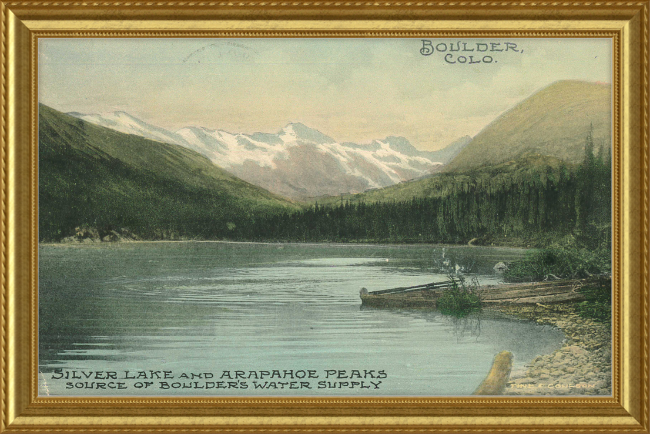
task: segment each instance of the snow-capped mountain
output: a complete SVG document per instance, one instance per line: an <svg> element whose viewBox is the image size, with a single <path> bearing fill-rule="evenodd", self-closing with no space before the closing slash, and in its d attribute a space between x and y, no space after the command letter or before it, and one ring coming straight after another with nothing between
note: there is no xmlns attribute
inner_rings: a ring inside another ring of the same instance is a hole
<svg viewBox="0 0 650 434"><path fill-rule="evenodd" d="M227 170L240 178L278 194L295 199L347 193L357 193L373 188L381 188L429 174L441 169L443 163L432 158L432 153L419 151L403 137L389 137L366 144L340 143L319 131L298 123L290 123L277 133L256 133L252 134L234 133L202 127L184 127L174 133L149 124L123 112L117 112L104 115L69 113L86 121L125 133L134 134L158 141L177 144L194 150L208 157L214 164Z"/></svg>
<svg viewBox="0 0 650 434"><path fill-rule="evenodd" d="M100 114L83 114L75 112L69 112L68 114L94 124L112 129L123 133L136 135L144 137L148 139L159 141L166 143L176 143L180 138L177 134L155 126L138 119L123 111L117 111L112 113Z"/></svg>

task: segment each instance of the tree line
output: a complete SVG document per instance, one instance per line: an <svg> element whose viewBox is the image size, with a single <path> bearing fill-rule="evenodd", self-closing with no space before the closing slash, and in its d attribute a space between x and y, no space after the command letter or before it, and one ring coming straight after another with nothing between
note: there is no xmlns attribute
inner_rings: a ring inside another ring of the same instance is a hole
<svg viewBox="0 0 650 434"><path fill-rule="evenodd" d="M572 235L594 245L611 242L611 152L595 152L591 133L586 141L584 162L576 166L560 162L556 164L541 164L537 161L519 165L516 170L492 168L461 174L440 174L435 181L439 189L428 197L372 202L346 200L336 205L314 205L297 212L253 217L247 224L238 224L234 236L239 239L262 241L315 242L462 243L473 239L506 241L512 239L542 241Z"/></svg>
<svg viewBox="0 0 650 434"><path fill-rule="evenodd" d="M246 241L310 242L425 243L489 243L544 246L565 236L573 236L591 247L606 247L611 241L611 151L596 150L591 133L586 138L584 160L579 164L568 164L552 157L530 156L515 161L462 173L443 173L412 183L409 199L386 199L387 195L370 200L370 195L357 195L334 204L315 204L298 210L252 209L245 204L214 195L211 191L162 180L151 174L133 170L116 162L113 166L69 152L48 157L47 148L42 150L42 166L39 189L39 239L57 241L80 232L95 233L102 239L116 233L133 235L137 239L204 239Z"/></svg>

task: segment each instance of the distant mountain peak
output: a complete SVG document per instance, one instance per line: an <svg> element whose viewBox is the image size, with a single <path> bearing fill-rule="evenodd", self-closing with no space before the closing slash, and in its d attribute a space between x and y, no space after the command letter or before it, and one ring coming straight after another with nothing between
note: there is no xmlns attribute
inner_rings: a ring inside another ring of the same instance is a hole
<svg viewBox="0 0 650 434"><path fill-rule="evenodd" d="M153 140L165 143L177 143L180 137L174 133L141 120L126 112L122 111L116 111L103 114L92 113L87 114L76 112L69 112L67 114L91 123L97 125L105 127L127 134L138 135Z"/></svg>
<svg viewBox="0 0 650 434"><path fill-rule="evenodd" d="M382 141L388 144L391 149L398 152L408 155L417 155L420 151L415 148L410 142L409 140L404 137L398 136L388 136Z"/></svg>
<svg viewBox="0 0 650 434"><path fill-rule="evenodd" d="M277 133L235 133L193 125L185 127L173 132L151 125L123 112L115 112L102 115L76 115L81 118L95 124L129 134L133 134L159 141L177 144L195 151L209 158L213 163L246 181L282 195L296 199L326 195L364 191L368 188L380 188L433 173L442 165L438 160L432 160L427 153L414 148L406 138L393 136L363 144L339 143L323 133L300 122L290 122Z"/></svg>
<svg viewBox="0 0 650 434"><path fill-rule="evenodd" d="M315 129L309 127L299 122L291 122L280 131L279 135L285 139L285 141L289 141L292 139L295 141L308 142L314 144L329 144L336 143L334 139L326 135Z"/></svg>
<svg viewBox="0 0 650 434"><path fill-rule="evenodd" d="M290 122L285 126L288 127L295 127L293 126L300 128L310 128L301 122Z"/></svg>

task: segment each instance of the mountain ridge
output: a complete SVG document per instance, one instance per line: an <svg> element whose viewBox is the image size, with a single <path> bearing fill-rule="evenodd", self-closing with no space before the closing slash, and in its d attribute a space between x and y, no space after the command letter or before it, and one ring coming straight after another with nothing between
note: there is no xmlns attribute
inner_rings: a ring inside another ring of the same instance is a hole
<svg viewBox="0 0 650 434"><path fill-rule="evenodd" d="M198 126L183 127L173 132L149 124L130 115L117 112L104 115L84 115L73 111L72 115L84 120L129 134L139 135L154 140L178 144L207 156L215 164L242 179L280 195L301 201L315 196L362 192L368 189L381 188L404 181L429 175L438 171L444 163L433 159L439 154L446 163L449 158L435 152L419 151L404 137L390 136L363 144L345 142L339 143L329 136L300 122L289 122L276 133L257 132L250 134L238 133Z"/></svg>
<svg viewBox="0 0 650 434"><path fill-rule="evenodd" d="M478 167L498 164L530 154L540 154L559 158L569 163L579 163L583 157L586 137L591 133L597 147L607 147L611 145L611 85L574 80L564 80L555 82L536 92L499 116L475 136L444 169L444 172L470 170Z"/></svg>
<svg viewBox="0 0 650 434"><path fill-rule="evenodd" d="M74 234L81 228L90 228L101 235L125 229L145 239L166 239L187 238L218 239L236 235L241 227L252 224L252 214L272 214L297 209L296 205L265 190L239 179L212 164L205 156L178 145L152 141L139 136L121 133L105 127L98 126L39 104L39 239L56 241Z"/></svg>

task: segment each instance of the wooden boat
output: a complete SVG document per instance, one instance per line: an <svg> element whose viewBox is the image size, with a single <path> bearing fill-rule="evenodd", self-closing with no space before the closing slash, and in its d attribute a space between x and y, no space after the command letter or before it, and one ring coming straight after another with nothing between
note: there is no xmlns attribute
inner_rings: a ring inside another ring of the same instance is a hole
<svg viewBox="0 0 650 434"><path fill-rule="evenodd" d="M551 304L584 299L584 295L578 290L583 286L597 282L598 276L584 279L566 279L529 283L518 283L481 286L476 291L484 306L508 304ZM369 292L363 287L360 294L362 306L394 308L437 308L437 300L451 285L451 280L415 286L395 288Z"/></svg>

